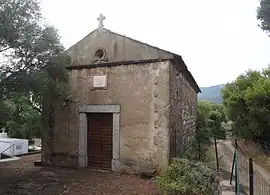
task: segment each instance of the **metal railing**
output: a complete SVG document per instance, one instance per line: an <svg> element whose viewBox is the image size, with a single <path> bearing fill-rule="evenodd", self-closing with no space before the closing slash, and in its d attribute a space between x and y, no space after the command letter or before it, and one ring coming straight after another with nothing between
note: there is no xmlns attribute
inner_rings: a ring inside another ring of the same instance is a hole
<svg viewBox="0 0 270 195"><path fill-rule="evenodd" d="M267 176L262 173L263 172L258 165L257 165L253 162L253 158L250 158L241 147L238 143L236 138L235 143L235 148L233 161L232 166L230 183L232 184L233 176L234 174L235 186L235 193L236 195L240 195L240 192L246 192L250 195L270 195L270 181L268 181Z"/></svg>
<svg viewBox="0 0 270 195"><path fill-rule="evenodd" d="M0 153L0 160L2 157L2 155L10 149L13 148L12 156L14 156L14 148L15 144L13 144L1 152Z"/></svg>

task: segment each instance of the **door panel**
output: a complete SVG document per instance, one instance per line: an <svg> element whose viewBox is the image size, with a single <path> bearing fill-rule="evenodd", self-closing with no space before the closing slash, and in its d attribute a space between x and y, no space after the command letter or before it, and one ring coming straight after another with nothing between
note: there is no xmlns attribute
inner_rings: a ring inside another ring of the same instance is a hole
<svg viewBox="0 0 270 195"><path fill-rule="evenodd" d="M100 169L111 169L112 151L112 144L113 114L107 113L92 113L88 115L88 166L89 168Z"/></svg>

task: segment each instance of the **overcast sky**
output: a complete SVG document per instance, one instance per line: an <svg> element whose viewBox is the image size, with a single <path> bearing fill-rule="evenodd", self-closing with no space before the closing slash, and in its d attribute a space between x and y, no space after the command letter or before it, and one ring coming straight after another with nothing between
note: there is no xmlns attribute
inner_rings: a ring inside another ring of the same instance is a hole
<svg viewBox="0 0 270 195"><path fill-rule="evenodd" d="M67 48L74 44L92 31L97 28L98 24L97 18L100 12L106 16L104 23L105 28L141 41L178 54L182 56L192 74L200 86L209 86L224 83L233 80L240 74L249 69L259 69L267 67L270 62L270 38L257 25L256 10L260 0L151 0L139 0L133 1L119 0L42 0L42 6L44 15L48 22L55 26L59 30L64 46Z"/></svg>

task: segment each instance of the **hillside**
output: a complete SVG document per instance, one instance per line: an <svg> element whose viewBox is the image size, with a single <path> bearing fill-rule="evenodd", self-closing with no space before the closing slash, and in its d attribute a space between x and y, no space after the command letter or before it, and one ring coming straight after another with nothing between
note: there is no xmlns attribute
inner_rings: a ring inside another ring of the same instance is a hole
<svg viewBox="0 0 270 195"><path fill-rule="evenodd" d="M201 87L201 89L202 93L199 93L198 96L199 100L205 100L216 103L222 103L221 91L224 86L226 85L223 84L219 84L221 85L217 85L208 87Z"/></svg>

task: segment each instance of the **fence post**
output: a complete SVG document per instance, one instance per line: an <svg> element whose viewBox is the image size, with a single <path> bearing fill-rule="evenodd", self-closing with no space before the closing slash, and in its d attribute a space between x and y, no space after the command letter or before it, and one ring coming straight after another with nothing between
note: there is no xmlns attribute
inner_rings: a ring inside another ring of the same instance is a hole
<svg viewBox="0 0 270 195"><path fill-rule="evenodd" d="M219 162L218 157L217 144L216 137L214 137L215 149L216 161L217 171L219 171Z"/></svg>
<svg viewBox="0 0 270 195"><path fill-rule="evenodd" d="M238 170L238 148L237 139L235 139L235 191L236 195L239 195L240 193L239 185Z"/></svg>
<svg viewBox="0 0 270 195"><path fill-rule="evenodd" d="M230 181L230 185L232 185L233 174L235 163L235 159L236 153L234 152L233 162L232 165L231 174Z"/></svg>
<svg viewBox="0 0 270 195"><path fill-rule="evenodd" d="M201 147L200 149L201 146L199 141L198 146L198 160L201 161L201 149L200 151Z"/></svg>
<svg viewBox="0 0 270 195"><path fill-rule="evenodd" d="M254 176L253 163L253 159L251 158L249 158L249 183L250 187L249 185L250 193L249 195L254 195Z"/></svg>

